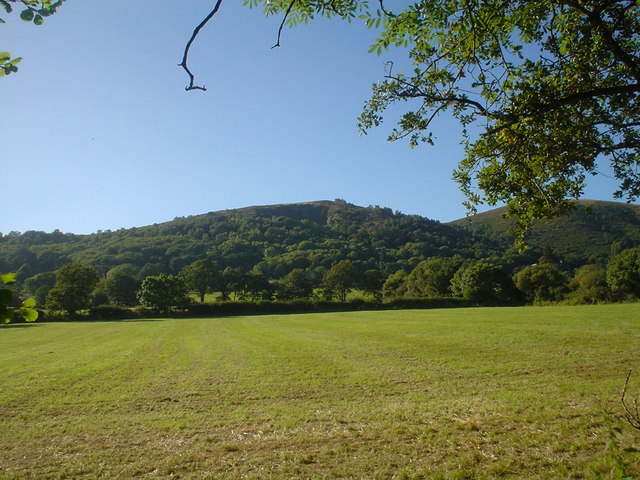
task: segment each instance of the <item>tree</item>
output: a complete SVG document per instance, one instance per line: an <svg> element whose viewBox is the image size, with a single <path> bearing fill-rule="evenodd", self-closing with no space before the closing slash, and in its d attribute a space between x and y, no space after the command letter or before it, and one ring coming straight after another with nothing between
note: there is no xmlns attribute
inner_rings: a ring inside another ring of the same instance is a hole
<svg viewBox="0 0 640 480"><path fill-rule="evenodd" d="M216 263L209 260L204 259L198 260L183 268L180 273L180 276L184 281L189 291L198 294L201 302L204 302L206 294L218 291L222 279L222 275L218 268Z"/></svg>
<svg viewBox="0 0 640 480"><path fill-rule="evenodd" d="M446 296L451 295L451 281L455 273L461 266L463 262L462 257L457 256L448 258L433 257L419 263L408 276L406 280L406 287L410 296L423 297L427 297Z"/></svg>
<svg viewBox="0 0 640 480"><path fill-rule="evenodd" d="M529 301L534 302L554 301L559 300L566 289L567 285L567 280L563 273L558 269L556 265L549 263L537 263L539 264L529 266L514 275L513 279L516 286L519 290L525 293Z"/></svg>
<svg viewBox="0 0 640 480"><path fill-rule="evenodd" d="M604 265L598 264L589 264L583 266L576 270L573 278L570 283L571 292L570 297L573 301L581 303L594 303L608 300L610 296L609 289L606 280L606 269Z"/></svg>
<svg viewBox="0 0 640 480"><path fill-rule="evenodd" d="M103 296L109 304L123 306L135 306L137 303L137 292L140 286L140 282L133 276L125 273L125 269L120 269L116 267L109 271L105 277L99 282L95 289L94 296L99 295Z"/></svg>
<svg viewBox="0 0 640 480"><path fill-rule="evenodd" d="M237 298L237 294L243 289L243 276L242 272L238 269L228 267L224 269L222 276L222 282L220 286L220 290L222 298L222 300L229 300L231 292L235 294L235 298Z"/></svg>
<svg viewBox="0 0 640 480"><path fill-rule="evenodd" d="M478 261L478 262L461 267L452 278L451 284L453 293L475 303L482 305L498 305L510 303L514 300L514 289L512 280L506 273L502 267L485 261Z"/></svg>
<svg viewBox="0 0 640 480"><path fill-rule="evenodd" d="M66 0L0 0L0 6L7 14L13 11L12 3L18 3L22 4L22 9L20 12L20 17L23 21L35 24L40 25L44 22L44 18L54 14L58 8ZM0 77L19 71L17 65L22 59L21 57L11 58L10 52L0 52ZM0 19L0 23L5 23L3 19Z"/></svg>
<svg viewBox="0 0 640 480"><path fill-rule="evenodd" d="M406 281L407 275L408 275L406 271L401 269L392 274L388 276L382 288L382 293L385 298L388 299L405 296L407 292Z"/></svg>
<svg viewBox="0 0 640 480"><path fill-rule="evenodd" d="M177 307L185 305L189 302L187 296L188 291L184 281L179 277L172 275L161 274L156 276L149 276L143 280L137 295L140 303L145 306L166 312L172 307Z"/></svg>
<svg viewBox="0 0 640 480"><path fill-rule="evenodd" d="M623 251L609 260L606 273L606 281L613 295L619 299L632 298L640 298L640 248L632 248Z"/></svg>
<svg viewBox="0 0 640 480"><path fill-rule="evenodd" d="M252 271L243 276L242 293L242 297L250 299L251 301L264 300L270 300L273 294L274 289L268 279L262 274L260 272Z"/></svg>
<svg viewBox="0 0 640 480"><path fill-rule="evenodd" d="M63 311L72 316L76 315L79 310L85 309L90 306L91 294L99 279L97 274L92 267L81 265L77 263L70 263L65 265L56 271L56 281L54 286L49 292L46 298L46 308L52 310Z"/></svg>
<svg viewBox="0 0 640 480"><path fill-rule="evenodd" d="M50 290L55 286L56 276L54 272L43 272L26 279L23 283L23 291L33 296L38 304L44 304L46 300L46 297Z"/></svg>
<svg viewBox="0 0 640 480"><path fill-rule="evenodd" d="M298 268L292 270L284 277L279 281L280 287L278 294L279 297L284 300L299 299L308 299L313 293L314 285L309 275L305 270Z"/></svg>
<svg viewBox="0 0 640 480"><path fill-rule="evenodd" d="M122 263L110 269L107 273L107 275L119 275L121 274L136 278L138 277L139 267L136 266L130 263Z"/></svg>
<svg viewBox="0 0 640 480"><path fill-rule="evenodd" d="M331 296L335 295L339 301L344 302L349 292L358 285L358 271L352 261L348 260L343 260L334 264L325 274L322 282L325 289Z"/></svg>
<svg viewBox="0 0 640 480"><path fill-rule="evenodd" d="M382 288L386 280L383 273L379 270L375 269L367 269L360 277L356 287L360 288L364 292L371 295L378 301L382 299Z"/></svg>
<svg viewBox="0 0 640 480"><path fill-rule="evenodd" d="M619 183L618 198L636 199L640 191L640 176L637 172L640 143L640 37L640 5L634 0L513 0L408 2L401 11L387 9L383 0L251 0L248 5L262 7L266 15L280 15L282 19L275 46L279 46L283 27L307 22L318 16L364 21L367 26L380 31L370 51L380 54L401 46L402 66L408 73L401 73L389 62L384 80L376 83L358 122L362 133L381 124L386 109L399 103L410 105L388 138L394 140L408 138L412 148L422 142L433 143L430 127L433 120L447 112L460 122L466 154L453 175L468 198L467 205L472 211L480 202L494 205L505 202L509 215L517 218L516 232L522 235L532 220L560 215L574 206L569 200L582 196L587 176L598 172L598 162L606 159ZM217 12L223 0L217 0L211 12L197 27L186 45L181 65L191 78L187 90L200 89L187 65L189 50L200 30Z"/></svg>

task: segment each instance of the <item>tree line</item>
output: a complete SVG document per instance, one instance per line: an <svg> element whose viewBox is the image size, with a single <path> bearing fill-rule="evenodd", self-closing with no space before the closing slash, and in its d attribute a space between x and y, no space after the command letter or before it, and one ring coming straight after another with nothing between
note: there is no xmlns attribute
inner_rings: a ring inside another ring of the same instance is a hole
<svg viewBox="0 0 640 480"><path fill-rule="evenodd" d="M626 248L638 248L636 213L616 205L594 206L598 223L581 213L565 223L565 230L550 229L544 238L552 238L569 229L575 251L556 241L557 249L533 247L520 253L507 236L482 228L472 229L449 225L414 215L405 215L382 207L359 207L340 200L247 208L176 219L162 224L83 235L38 232L10 233L0 237L0 271L16 272L14 288L36 299L38 305L53 310L72 312L101 305L128 307L140 305L163 309L186 305L193 297L202 300L257 302L262 301L346 301L356 295L379 302L394 299L433 298L460 298L476 304L501 304L555 301L587 302L623 299L623 289L606 277L613 258ZM583 224L608 233L609 244L581 255L585 243L598 244L595 230L585 230ZM176 293L156 295L156 298L172 298L168 306L153 297L152 290L168 289L172 284ZM85 267L81 276L77 265Z"/></svg>
<svg viewBox="0 0 640 480"><path fill-rule="evenodd" d="M354 290L359 297L385 303L399 298L410 299L459 298L476 305L493 305L542 304L547 302L594 303L640 299L640 248L630 248L612 257L607 264L587 264L570 272L551 252L547 252L534 263L510 273L505 266L484 259L471 261L460 256L428 258L409 271L401 269L387 276L382 270L366 269L366 265L346 259L336 262L320 278L315 272L299 268L293 270L278 280L270 280L257 269L244 273L238 269L228 267L221 269L215 261L200 259L184 267L176 274L160 274L137 278L134 269L127 265L116 266L101 277L93 267L74 263L67 264L55 271L38 274L25 280L22 286L22 294L34 297L39 305L49 310L73 317L83 310L98 306L131 307L142 306L166 313L175 308L180 309L194 303L236 301L262 302L267 301L329 301L346 302Z"/></svg>

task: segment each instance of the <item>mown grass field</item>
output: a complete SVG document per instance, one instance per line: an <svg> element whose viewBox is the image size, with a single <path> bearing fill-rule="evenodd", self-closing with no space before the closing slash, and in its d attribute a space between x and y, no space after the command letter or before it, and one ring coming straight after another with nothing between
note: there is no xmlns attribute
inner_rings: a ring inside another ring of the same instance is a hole
<svg viewBox="0 0 640 480"><path fill-rule="evenodd" d="M627 371L632 370L631 392L640 393L640 304L600 306L393 311L222 318L14 325L0 327L0 479L182 478L187 479L387 479L596 478L610 469L604 450L610 430L603 407L620 414L619 395ZM640 448L640 433L627 428L619 439L621 446ZM625 454L629 472L640 472L639 454Z"/></svg>

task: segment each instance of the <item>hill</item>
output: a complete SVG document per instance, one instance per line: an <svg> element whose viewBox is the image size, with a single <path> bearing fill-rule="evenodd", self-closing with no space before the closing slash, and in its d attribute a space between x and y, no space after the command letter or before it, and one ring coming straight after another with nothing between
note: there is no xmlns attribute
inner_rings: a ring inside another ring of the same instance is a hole
<svg viewBox="0 0 640 480"><path fill-rule="evenodd" d="M541 220L535 223L525 238L526 243L536 250L550 249L558 256L579 261L597 262L602 261L625 248L629 248L640 244L640 205L591 200L581 200L575 202L576 209L564 216L553 219ZM461 226L477 233L502 237L507 235L513 224L512 220L504 218L506 208L502 207L451 222L450 225Z"/></svg>
<svg viewBox="0 0 640 480"><path fill-rule="evenodd" d="M532 248L524 254L517 253L507 233L511 224L501 216L503 209L497 209L447 224L416 215L407 215L377 206L362 207L336 200L249 207L178 218L160 224L80 235L55 231L51 233L31 231L0 236L0 272L18 271L19 281L43 272L51 272L72 261L92 266L101 274L123 264L140 279L160 273L177 273L186 265L203 258L215 261L221 269L229 267L245 273L254 270L271 279L280 279L295 269L305 269L317 285L327 269L340 260L348 259L357 263L362 271L376 270L387 276L399 269L411 270L425 258L459 256L469 259L487 259L505 265L509 271L535 262L548 247L570 268L596 261L605 261L611 253L640 244L640 206L608 202L582 202L579 206L590 206L591 214L579 208L566 217L537 223L527 239Z"/></svg>
<svg viewBox="0 0 640 480"><path fill-rule="evenodd" d="M212 212L206 214L179 218L163 223L142 227L84 235L30 231L21 234L13 233L0 238L0 271L18 271L20 278L26 278L40 272L53 271L70 260L92 266L102 273L118 265L128 264L135 268L140 278L159 273L175 273L195 260L206 258L216 261L221 268L232 267L245 272L255 269L272 279L280 278L296 268L306 269L319 276L336 261L347 259L360 263L364 269L375 269L388 272L403 268L410 269L426 257L460 255L466 258L478 258L500 255L504 248L500 241L454 225L448 225L416 215L406 215L376 206L359 207L340 200L261 206Z"/></svg>

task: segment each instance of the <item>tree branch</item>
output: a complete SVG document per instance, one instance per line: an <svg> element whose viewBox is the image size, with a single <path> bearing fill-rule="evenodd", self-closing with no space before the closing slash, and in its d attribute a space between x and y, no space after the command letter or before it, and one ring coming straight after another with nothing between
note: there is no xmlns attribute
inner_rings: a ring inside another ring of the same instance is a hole
<svg viewBox="0 0 640 480"><path fill-rule="evenodd" d="M194 76L188 67L188 55L192 44L202 28L206 25L211 18L217 13L222 2L222 0L217 0L213 9L205 18L194 30L190 38L185 47L182 62L178 65L185 70L189 77L190 81L189 85L185 89L186 91L195 90L199 90L206 91L206 87L194 85L195 76Z"/></svg>
<svg viewBox="0 0 640 480"><path fill-rule="evenodd" d="M387 11L384 5L384 0L379 0L379 3L381 11L387 16L390 17L396 17L396 15L391 12Z"/></svg>
<svg viewBox="0 0 640 480"><path fill-rule="evenodd" d="M291 0L286 11L278 30L277 41L271 48L274 49L272 48L280 47L280 42L282 31L284 27L286 21L293 7L297 0Z"/></svg>
<svg viewBox="0 0 640 480"><path fill-rule="evenodd" d="M569 95L556 101L545 103L541 103L535 106L533 111L523 113L519 115L511 114L503 117L504 122L500 126L487 131L484 135L492 135L516 123L525 118L532 118L557 109L567 105L575 104L583 100L587 100L592 98L612 96L618 94L640 92L640 83L613 87L602 87Z"/></svg>
<svg viewBox="0 0 640 480"><path fill-rule="evenodd" d="M566 0L559 0L558 3L566 5L581 12L591 24L595 26L602 34L606 43L615 57L623 64L627 67L635 79L640 83L640 67L635 58L624 50L615 38L608 26L601 16L601 10L595 9L591 11L574 1Z"/></svg>
<svg viewBox="0 0 640 480"><path fill-rule="evenodd" d="M579 101L591 98L600 97L604 97L618 94L640 92L640 83L611 87L602 87L569 95L553 103L547 104L550 108L548 109L554 109L565 105L578 103Z"/></svg>
<svg viewBox="0 0 640 480"><path fill-rule="evenodd" d="M396 82L414 90L417 92L413 94L399 95L400 97L415 98L424 98L431 101L446 103L455 103L474 107L481 116L490 116L490 112L485 109L479 102L462 97L442 97L429 94L423 92L415 85L405 81L400 78L388 75L384 78L387 78L396 81Z"/></svg>

